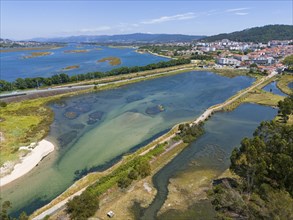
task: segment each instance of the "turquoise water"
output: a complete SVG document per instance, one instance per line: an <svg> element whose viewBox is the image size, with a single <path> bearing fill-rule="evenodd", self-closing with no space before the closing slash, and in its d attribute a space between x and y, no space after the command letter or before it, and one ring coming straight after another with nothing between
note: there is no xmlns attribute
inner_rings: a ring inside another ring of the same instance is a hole
<svg viewBox="0 0 293 220"><path fill-rule="evenodd" d="M293 89L293 82L292 82L288 84L288 87L292 89Z"/></svg>
<svg viewBox="0 0 293 220"><path fill-rule="evenodd" d="M154 185L158 192L151 205L145 210L141 210L141 214L140 218L145 220L152 219L156 219L156 215L167 198L168 192L168 186L170 178L176 178L176 176L180 176L181 173L194 171L211 169L215 171L219 174L229 167L229 159L233 148L238 146L244 137L251 137L254 131L263 120L272 120L277 113L277 110L269 107L251 104L244 104L231 112L225 112L217 113L204 124L205 134L185 149L169 163L158 172L153 178ZM201 207L199 204L191 207L183 213L172 210L157 219L194 219L196 213L200 213L200 210L196 210L196 207ZM207 204L205 212L209 213L208 209L213 212L212 207ZM196 215L200 219L215 219L211 217L204 217Z"/></svg>
<svg viewBox="0 0 293 220"><path fill-rule="evenodd" d="M2 189L2 198L12 200L15 214L23 210L29 213L47 203L62 192L76 180L89 171L102 170L110 166L124 154L141 146L169 129L177 123L193 119L210 106L222 102L240 90L251 85L254 79L246 77L227 78L208 72L199 72L194 71L176 75L164 77L132 84L111 90L65 98L55 103L50 104L55 114L55 119L52 125L49 139L58 144L58 150L46 158L34 169L28 174ZM164 107L164 111L160 111L160 105Z"/></svg>
<svg viewBox="0 0 293 220"><path fill-rule="evenodd" d="M140 54L135 52L135 49L131 48L114 48L98 46L70 44L62 48L49 50L36 50L12 52L5 52L1 53L0 60L1 64L0 69L2 80L11 81L15 80L16 78L37 77L49 77L55 74L64 73L71 75L96 71L106 71L123 66L141 66L162 61L167 61L169 59L148 54ZM121 60L121 64L116 66L112 66L107 62L97 63L98 60L110 56L119 57ZM23 59L23 56L28 56L33 52L52 52L52 55L45 56L26 59ZM89 50L89 52L83 53L64 53L64 51L71 50L83 50L85 49ZM72 66L73 65L80 65L81 68L64 71L62 69L68 66Z"/></svg>
<svg viewBox="0 0 293 220"><path fill-rule="evenodd" d="M274 94L282 96L286 96L286 94L281 91L277 86L277 81L276 83L275 81L265 86L263 89L264 90L268 92L272 92Z"/></svg>

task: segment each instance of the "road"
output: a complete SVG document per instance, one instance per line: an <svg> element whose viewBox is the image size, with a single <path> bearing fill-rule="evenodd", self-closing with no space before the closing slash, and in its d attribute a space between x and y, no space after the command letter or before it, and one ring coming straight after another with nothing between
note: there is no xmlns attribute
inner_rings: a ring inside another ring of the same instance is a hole
<svg viewBox="0 0 293 220"><path fill-rule="evenodd" d="M109 85L113 84L117 84L125 82L129 82L141 79L146 79L152 77L168 74L179 71L191 70L194 68L188 67L184 68L183 68L170 71L152 74L144 76L139 76L128 79L119 80L105 83L94 84L84 85L79 85L80 83L75 84L67 85L52 87L44 89L35 89L19 91L14 91L10 93L0 94L0 99L23 95L21 96L27 96L35 94L53 92L58 92L63 91L65 92L75 90L79 90L92 88L95 86L100 87Z"/></svg>

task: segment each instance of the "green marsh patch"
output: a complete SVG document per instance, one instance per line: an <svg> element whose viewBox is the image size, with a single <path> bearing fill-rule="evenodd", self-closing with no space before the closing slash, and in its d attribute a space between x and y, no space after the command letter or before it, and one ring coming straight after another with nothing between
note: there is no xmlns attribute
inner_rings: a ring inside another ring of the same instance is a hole
<svg viewBox="0 0 293 220"><path fill-rule="evenodd" d="M110 65L115 66L120 65L121 63L121 59L117 57L108 57L101 59L96 62L100 62L98 63L103 62L104 62L108 61Z"/></svg>

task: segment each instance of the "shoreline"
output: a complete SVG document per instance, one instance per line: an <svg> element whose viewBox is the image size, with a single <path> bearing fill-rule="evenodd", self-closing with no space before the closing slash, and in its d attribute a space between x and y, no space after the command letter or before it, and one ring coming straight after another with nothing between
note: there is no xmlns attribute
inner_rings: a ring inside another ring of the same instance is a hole
<svg viewBox="0 0 293 220"><path fill-rule="evenodd" d="M160 57L167 58L173 60L171 59L176 59L171 57L172 56L161 55L157 53L154 53L148 50L146 50L146 52L139 51L138 49L134 51L140 54L148 53L152 55Z"/></svg>
<svg viewBox="0 0 293 220"><path fill-rule="evenodd" d="M23 176L29 172L36 166L38 165L41 160L52 152L53 152L55 148L54 144L47 140L44 139L39 142L38 143L36 147L31 150L27 155L22 158L21 157L21 162L14 165L12 172L10 174L6 175L0 179L0 187L2 187L14 181Z"/></svg>

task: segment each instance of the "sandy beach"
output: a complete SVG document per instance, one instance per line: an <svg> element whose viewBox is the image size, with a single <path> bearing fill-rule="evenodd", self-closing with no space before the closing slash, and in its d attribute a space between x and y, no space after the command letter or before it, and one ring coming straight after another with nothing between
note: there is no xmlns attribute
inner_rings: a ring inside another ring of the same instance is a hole
<svg viewBox="0 0 293 220"><path fill-rule="evenodd" d="M13 171L9 174L5 176L0 179L0 187L1 187L15 180L24 175L34 168L42 159L53 151L54 151L55 146L50 142L46 140L43 140L38 143L36 147L29 152L25 157L21 159L21 162L15 165Z"/></svg>

